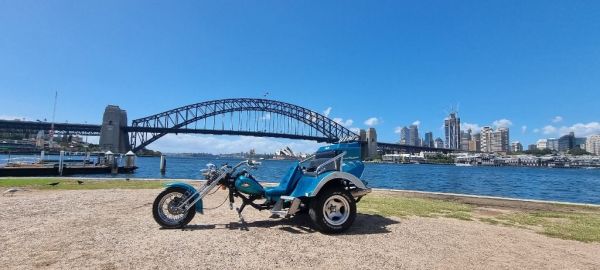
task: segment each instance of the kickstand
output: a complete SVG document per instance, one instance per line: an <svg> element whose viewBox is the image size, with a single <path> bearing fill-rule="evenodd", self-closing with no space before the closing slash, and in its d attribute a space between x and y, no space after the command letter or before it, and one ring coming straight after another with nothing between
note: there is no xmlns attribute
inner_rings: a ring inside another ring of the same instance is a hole
<svg viewBox="0 0 600 270"><path fill-rule="evenodd" d="M248 229L246 225L246 223L242 214L243 209L245 208L246 204L244 201L241 206L238 208L236 208L236 213L237 211L240 221L240 222L242 225L242 229L247 231Z"/></svg>

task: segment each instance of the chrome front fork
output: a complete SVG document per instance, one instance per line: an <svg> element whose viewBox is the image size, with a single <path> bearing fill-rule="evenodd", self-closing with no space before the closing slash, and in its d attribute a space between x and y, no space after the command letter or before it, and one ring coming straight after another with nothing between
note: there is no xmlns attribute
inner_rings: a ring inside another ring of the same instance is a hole
<svg viewBox="0 0 600 270"><path fill-rule="evenodd" d="M200 187L196 192L189 196L188 196L186 200L176 208L182 210L187 211L194 206L197 202L203 198L211 191L217 186L221 179L223 179L228 173L229 172L224 172L216 179L209 184L207 182ZM191 200L195 197L196 197L192 202Z"/></svg>

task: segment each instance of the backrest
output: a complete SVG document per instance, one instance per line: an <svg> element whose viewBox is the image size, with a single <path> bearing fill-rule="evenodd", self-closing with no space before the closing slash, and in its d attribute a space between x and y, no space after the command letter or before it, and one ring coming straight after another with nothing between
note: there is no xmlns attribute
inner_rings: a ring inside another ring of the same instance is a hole
<svg viewBox="0 0 600 270"><path fill-rule="evenodd" d="M293 169L290 169L282 178L278 186L286 190L286 194L291 192L294 188L297 182L301 177L302 175L302 171L299 165L295 164Z"/></svg>

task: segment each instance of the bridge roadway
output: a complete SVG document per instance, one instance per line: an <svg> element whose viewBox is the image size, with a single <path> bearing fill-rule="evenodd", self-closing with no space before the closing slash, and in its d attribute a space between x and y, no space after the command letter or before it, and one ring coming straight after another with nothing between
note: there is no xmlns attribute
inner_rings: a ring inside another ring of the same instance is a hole
<svg viewBox="0 0 600 270"><path fill-rule="evenodd" d="M51 130L52 123L48 122L34 121L3 120L2 120L0 120L0 131L25 132L36 133L41 130L47 131ZM100 136L101 126L102 125L88 124L60 123L54 123L54 134L69 134L73 135L94 136Z"/></svg>
<svg viewBox="0 0 600 270"><path fill-rule="evenodd" d="M126 127L127 132L152 132L159 133L164 132L178 134L201 134L224 135L258 136L263 137L273 137L308 140L329 143L333 143L330 139L322 137L290 134L240 131L204 129L166 128L138 127ZM48 122L32 121L6 120L0 120L0 131L9 132L15 132L13 131L35 133L41 130L50 131L52 124ZM63 123L54 123L55 134L66 134L88 136L100 136L101 129L101 125L93 124ZM404 145L393 143L388 143L378 142L377 147L380 152L385 153L403 152L406 153L417 153L423 151L447 153L458 151L454 149L434 148L419 146Z"/></svg>

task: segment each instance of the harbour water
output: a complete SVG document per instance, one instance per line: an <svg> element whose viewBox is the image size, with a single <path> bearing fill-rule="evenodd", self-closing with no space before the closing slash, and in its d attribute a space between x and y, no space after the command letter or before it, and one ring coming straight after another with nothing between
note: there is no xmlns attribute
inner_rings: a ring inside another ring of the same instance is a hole
<svg viewBox="0 0 600 270"><path fill-rule="evenodd" d="M511 167L461 167L450 165L367 164L362 178L367 181L369 186L375 188L382 188L481 195L570 202L600 204L600 169L566 169ZM138 168L134 174L120 175L94 175L93 177L165 178L176 179L202 179L200 170L210 163L220 165L225 163L234 164L240 161L235 159L212 159L192 157L167 157L167 171L163 176L159 171L159 157L138 157L136 161ZM251 172L261 181L278 182L294 161L281 160L264 160L258 170ZM0 159L7 159L6 155L0 155Z"/></svg>

